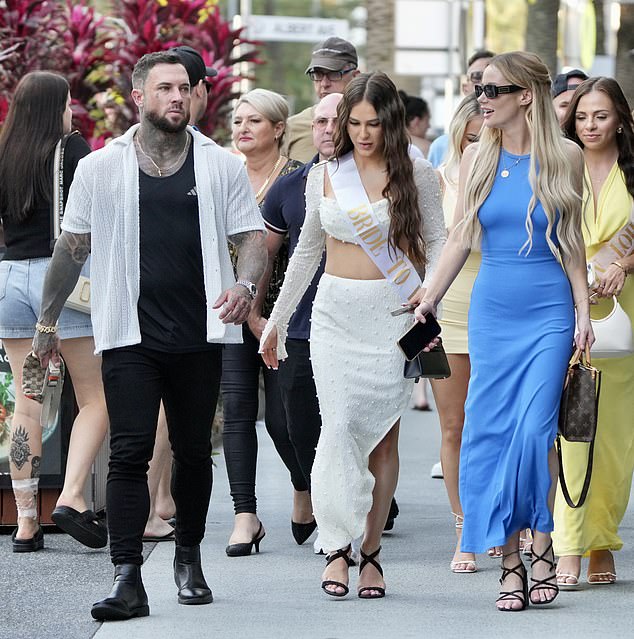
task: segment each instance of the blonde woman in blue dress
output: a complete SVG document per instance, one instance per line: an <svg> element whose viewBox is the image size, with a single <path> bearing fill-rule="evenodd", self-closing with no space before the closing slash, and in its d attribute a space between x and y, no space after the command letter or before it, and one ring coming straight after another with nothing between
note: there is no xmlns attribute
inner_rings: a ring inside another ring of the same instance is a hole
<svg viewBox="0 0 634 639"><path fill-rule="evenodd" d="M418 283L409 301L418 304L424 291L414 268L424 270L431 276L445 239L438 178L427 161L409 159L404 109L393 83L383 72L359 76L350 82L339 105L334 160L314 166L308 177L306 191L306 219L279 296L262 336L261 349L265 362L274 369L286 355L284 346L288 321L318 267L325 246L326 265L313 306L310 343L312 363L322 419L322 428L312 471L312 500L322 546L328 553L321 589L330 596L341 597L348 593L351 541L363 535L357 595L368 600L385 596L385 583L379 557L381 537L398 478L398 440L400 416L407 407L414 381L403 378L404 358L395 341L414 323L410 312L393 317L389 312L401 306L403 299L395 277L389 277L366 252L370 237L382 238L374 244L378 256L410 261L413 266L405 282ZM344 195L349 184L357 206L347 206ZM343 174L352 175L350 182L340 183ZM354 216L363 232L355 232Z"/></svg>
<svg viewBox="0 0 634 639"><path fill-rule="evenodd" d="M581 218L583 158L579 148L562 137L550 99L550 79L547 68L535 54L511 51L491 59L476 90L485 122L478 144L466 148L461 165L455 225L424 299L415 312L417 319L435 309L464 264L473 246L481 245L482 263L472 291L468 328L471 370L460 459L460 497L465 518L460 550L479 554L494 546L503 546L501 589L495 606L501 611L520 611L530 604L550 604L558 594L552 545L555 456L553 448L564 378L574 339L579 348L592 343ZM519 531L528 527L534 531L530 581L519 551Z"/></svg>

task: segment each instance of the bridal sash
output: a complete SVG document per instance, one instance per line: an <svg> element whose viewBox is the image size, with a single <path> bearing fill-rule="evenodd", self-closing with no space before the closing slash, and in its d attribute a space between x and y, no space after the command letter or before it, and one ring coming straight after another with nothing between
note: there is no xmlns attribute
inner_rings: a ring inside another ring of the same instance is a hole
<svg viewBox="0 0 634 639"><path fill-rule="evenodd" d="M390 247L388 235L381 225L375 213L364 188L351 152L338 160L328 162L327 167L331 184L344 217L351 228L360 245L368 256L384 275L387 281L395 287L403 302L408 302L421 286L422 282L415 268L405 253L399 247Z"/></svg>

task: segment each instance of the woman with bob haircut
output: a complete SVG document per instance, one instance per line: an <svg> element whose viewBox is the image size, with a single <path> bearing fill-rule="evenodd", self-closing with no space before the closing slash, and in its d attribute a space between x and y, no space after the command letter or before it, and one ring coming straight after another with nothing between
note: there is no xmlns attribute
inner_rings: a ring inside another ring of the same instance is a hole
<svg viewBox="0 0 634 639"><path fill-rule="evenodd" d="M281 291L261 339L261 352L268 367L277 368L279 359L286 359L286 332L290 316L311 281L326 247L326 265L313 306L311 329L311 357L322 418L322 428L312 472L312 497L321 545L328 554L321 589L335 598L347 595L352 540L362 535L357 595L369 600L385 596L385 584L379 558L381 536L398 479L398 440L400 416L407 406L414 382L403 377L404 357L395 343L412 324L412 314L390 314L402 304L417 304L422 297L420 272L433 273L445 238L438 179L426 160L410 160L404 108L394 84L384 73L361 74L349 83L338 106L334 159L314 166L308 177L306 191L306 218Z"/></svg>
<svg viewBox="0 0 634 639"><path fill-rule="evenodd" d="M289 435L276 371L267 370L258 354L259 339L282 283L288 260L288 245L284 245L258 285L250 317L243 326L243 344L227 344L223 351L223 372L221 385L224 417L223 448L235 514L234 525L225 553L232 557L249 555L254 548L258 553L260 543L265 534L264 526L258 517L255 487L258 444L256 430L260 370L263 372L265 395L265 426L281 458L289 472L294 491L292 522L304 524L313 520L308 488ZM233 114L232 129L233 145L244 155L247 172L259 207L262 207L269 189L278 177L288 174L302 165L298 162L287 158L282 153L289 109L286 101L280 94L264 89L256 88L243 95L236 103ZM230 245L230 252L235 258L235 250Z"/></svg>
<svg viewBox="0 0 634 639"><path fill-rule="evenodd" d="M479 143L466 148L461 165L455 223L433 280L415 314L422 322L424 312L433 312L469 256L472 247L481 246L482 264L473 287L469 313L469 350L471 369L461 450L459 487L464 516L461 551L478 553L497 546L503 546L501 589L496 605L499 611L520 611L530 604L550 604L558 594L551 538L553 527L552 508L556 484L554 446L562 388L574 340L579 349L592 344L581 219L583 157L577 146L562 137L551 101L548 69L535 54L513 51L493 57L475 90L485 120ZM528 528L534 531L531 585L519 552L519 531Z"/></svg>
<svg viewBox="0 0 634 639"><path fill-rule="evenodd" d="M19 82L0 136L0 208L6 251L0 266L0 337L8 357L15 384L15 411L11 424L10 469L18 516L18 528L13 534L13 552L34 552L44 547L44 536L38 522L37 503L42 446L41 405L25 396L22 391L22 363L31 349L42 298L42 286L54 243L52 231L53 202L54 160L56 145L64 137L63 186L66 197L79 160L91 151L81 135L70 135L72 114L69 86L64 78L53 73L40 71L27 74ZM72 379L79 411L73 424L68 453L64 485L52 515L53 521L80 542L91 547L104 547L108 541L106 529L93 512L87 509L83 492L93 462L106 434L108 422L100 370L101 358L94 355L91 320L88 314L65 308L62 312L56 329L62 339L61 352Z"/></svg>
<svg viewBox="0 0 634 639"><path fill-rule="evenodd" d="M588 262L593 266L596 279L592 285L593 297L600 302L592 308L592 317L605 318L614 308L613 296L618 296L618 302L630 318L634 322L634 281L628 276L634 267L632 228L634 224L634 123L628 103L618 83L613 78L595 77L583 82L574 92L563 126L566 135L583 149L585 163L583 231ZM634 412L634 355L593 360L593 364L602 371L597 429L591 485L584 505L576 509L569 508L559 490L555 503L555 552L559 556L558 583L564 590L578 587L582 556L589 555L587 582L592 585L613 584L616 580L616 570L612 551L620 550L623 544L618 530L628 505L634 469L634 430L631 425ZM581 486L587 465L587 447L563 440L562 451L567 481L573 486ZM613 245L623 249L615 253Z"/></svg>

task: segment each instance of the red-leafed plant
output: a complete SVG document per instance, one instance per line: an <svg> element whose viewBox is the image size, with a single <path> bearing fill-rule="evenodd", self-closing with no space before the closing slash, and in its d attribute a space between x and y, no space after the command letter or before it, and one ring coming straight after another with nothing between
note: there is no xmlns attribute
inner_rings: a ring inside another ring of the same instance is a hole
<svg viewBox="0 0 634 639"><path fill-rule="evenodd" d="M4 119L11 96L19 79L28 72L42 69L55 70L67 78L71 87L76 127L97 147L135 121L136 110L130 98L131 75L135 62L146 53L166 49L179 44L188 44L201 53L207 65L217 69L218 75L210 80L212 87L207 111L200 125L204 132L218 138L222 133L226 111L237 87L234 70L239 62L260 63L253 43L242 38L241 29L234 29L223 19L217 6L211 0L115 0L111 16L101 16L86 0L58 2L45 0L0 0L0 6L7 4L0 13L0 124ZM103 101L94 97L108 95L109 101L120 109L116 132L104 114Z"/></svg>

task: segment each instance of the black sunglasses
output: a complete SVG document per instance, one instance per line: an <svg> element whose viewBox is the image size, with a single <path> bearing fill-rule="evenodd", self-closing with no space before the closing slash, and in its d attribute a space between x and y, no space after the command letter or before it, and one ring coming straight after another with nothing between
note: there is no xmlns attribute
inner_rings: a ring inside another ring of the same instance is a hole
<svg viewBox="0 0 634 639"><path fill-rule="evenodd" d="M523 89L524 88L517 85L506 85L500 86L492 84L487 84L485 85L476 85L474 87L476 98L479 98L483 93L487 98L492 99L497 98L501 94L509 94Z"/></svg>

